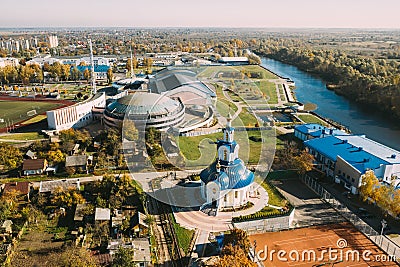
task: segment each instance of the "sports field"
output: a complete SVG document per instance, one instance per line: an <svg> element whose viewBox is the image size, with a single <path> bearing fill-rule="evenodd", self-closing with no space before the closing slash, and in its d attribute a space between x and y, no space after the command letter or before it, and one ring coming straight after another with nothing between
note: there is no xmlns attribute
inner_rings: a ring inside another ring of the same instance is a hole
<svg viewBox="0 0 400 267"><path fill-rule="evenodd" d="M395 262L366 237L360 232L348 223L341 223L285 231L251 235L249 240L253 243L256 239L256 251L258 251L259 258L263 260L264 266L269 267L284 267L289 266L302 267L333 266L337 267L388 266L398 266ZM282 250L280 257L282 259L278 259L279 250ZM267 251L267 255L264 253L260 253L260 250Z"/></svg>
<svg viewBox="0 0 400 267"><path fill-rule="evenodd" d="M25 101L0 101L0 128L6 127L6 126L11 124L15 124L21 121L29 119L34 117L35 115L43 113L47 111L56 108L62 104L56 103L43 102Z"/></svg>

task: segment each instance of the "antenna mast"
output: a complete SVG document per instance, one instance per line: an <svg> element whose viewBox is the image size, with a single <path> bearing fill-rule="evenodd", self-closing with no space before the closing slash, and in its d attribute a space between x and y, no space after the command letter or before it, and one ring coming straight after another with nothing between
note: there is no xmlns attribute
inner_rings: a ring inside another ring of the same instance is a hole
<svg viewBox="0 0 400 267"><path fill-rule="evenodd" d="M135 78L135 76L133 66L133 62L132 47L132 43L131 41L130 54L131 63L130 65L131 79Z"/></svg>
<svg viewBox="0 0 400 267"><path fill-rule="evenodd" d="M237 44L235 40L234 54L235 57L237 57Z"/></svg>
<svg viewBox="0 0 400 267"><path fill-rule="evenodd" d="M92 94L95 95L97 93L96 86L96 80L95 76L94 65L93 52L92 43L91 39L88 40L90 48L90 49L91 73L92 90Z"/></svg>

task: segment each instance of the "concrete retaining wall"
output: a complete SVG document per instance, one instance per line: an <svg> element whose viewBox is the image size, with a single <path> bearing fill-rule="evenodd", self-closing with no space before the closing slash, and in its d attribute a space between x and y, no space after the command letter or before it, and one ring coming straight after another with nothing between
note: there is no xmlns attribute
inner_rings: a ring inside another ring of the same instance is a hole
<svg viewBox="0 0 400 267"><path fill-rule="evenodd" d="M293 222L295 209L293 209L291 213L288 215L279 217L271 218L256 220L241 222L237 223L233 223L234 227L244 230L249 233L271 232L276 231L285 230L289 229Z"/></svg>

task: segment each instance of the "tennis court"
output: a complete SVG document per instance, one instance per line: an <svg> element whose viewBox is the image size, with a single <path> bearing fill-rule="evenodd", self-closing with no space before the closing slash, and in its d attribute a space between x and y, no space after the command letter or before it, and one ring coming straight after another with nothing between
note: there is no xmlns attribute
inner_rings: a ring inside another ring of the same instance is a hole
<svg viewBox="0 0 400 267"><path fill-rule="evenodd" d="M265 267L281 267L292 266L301 267L334 266L338 267L387 266L398 266L394 261L393 257L387 255L366 237L349 223L339 223L292 230L251 235L250 240L253 244L256 240L256 250Z"/></svg>

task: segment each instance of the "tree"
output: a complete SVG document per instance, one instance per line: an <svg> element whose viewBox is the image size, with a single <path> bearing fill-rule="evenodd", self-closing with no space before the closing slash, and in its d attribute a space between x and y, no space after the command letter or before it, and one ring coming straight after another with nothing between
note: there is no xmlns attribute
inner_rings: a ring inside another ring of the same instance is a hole
<svg viewBox="0 0 400 267"><path fill-rule="evenodd" d="M70 208L76 205L77 204L81 204L85 202L85 200L81 194L74 188L64 189L60 187L59 187L54 190L52 199L51 200L52 203L57 205L57 206Z"/></svg>
<svg viewBox="0 0 400 267"><path fill-rule="evenodd" d="M293 165L294 169L297 169L297 172L302 175L303 175L307 172L311 171L313 169L313 165L314 157L310 154L305 151L302 151L301 153L293 158Z"/></svg>
<svg viewBox="0 0 400 267"><path fill-rule="evenodd" d="M129 248L119 247L118 251L114 254L113 261L111 266L114 267L135 267L136 265L136 263L134 261L134 250Z"/></svg>
<svg viewBox="0 0 400 267"><path fill-rule="evenodd" d="M151 71L150 70L153 65L153 59L151 58L144 58L143 61L143 65L146 67L147 71Z"/></svg>
<svg viewBox="0 0 400 267"><path fill-rule="evenodd" d="M113 73L112 68L109 68L107 71L107 80L109 85L111 85L112 82L114 77Z"/></svg>
<svg viewBox="0 0 400 267"><path fill-rule="evenodd" d="M136 127L135 128L135 123L131 120L124 120L123 127L123 137L129 141L136 141L138 138L138 131Z"/></svg>
<svg viewBox="0 0 400 267"><path fill-rule="evenodd" d="M138 61L137 61L136 57L134 57L132 63L132 65L133 69L137 69L138 65ZM129 58L128 60L125 67L126 67L126 69L130 71L131 67L131 61Z"/></svg>
<svg viewBox="0 0 400 267"><path fill-rule="evenodd" d="M235 246L239 246L245 253L249 253L250 243L247 233L245 231L240 229L235 228L233 229L232 229L230 234L226 235L225 234L224 242L224 246L231 245Z"/></svg>
<svg viewBox="0 0 400 267"><path fill-rule="evenodd" d="M400 212L400 192L399 190L395 190L393 194L393 199L391 203L390 209L393 214L395 217L399 216Z"/></svg>
<svg viewBox="0 0 400 267"><path fill-rule="evenodd" d="M95 267L100 266L97 261L90 252L86 248L78 247L68 246L63 252L60 257L58 262L60 266L65 267Z"/></svg>
<svg viewBox="0 0 400 267"><path fill-rule="evenodd" d="M75 81L77 81L81 79L81 74L79 70L75 67L73 67L71 71L71 79Z"/></svg>
<svg viewBox="0 0 400 267"><path fill-rule="evenodd" d="M71 176L75 174L77 170L76 169L76 168L72 166L69 166L65 167L65 170L69 176Z"/></svg>
<svg viewBox="0 0 400 267"><path fill-rule="evenodd" d="M221 254L219 261L214 265L217 267L253 267L258 266L249 259L250 241L246 232L240 229L236 229L231 230L231 234L225 235L224 241L224 245L222 249Z"/></svg>
<svg viewBox="0 0 400 267"><path fill-rule="evenodd" d="M375 198L374 195L376 194L374 194L379 185L379 182L374 173L371 169L370 171L366 171L366 172L361 178L361 185L359 189L360 193L360 197L361 197L363 201L365 201L370 198Z"/></svg>
<svg viewBox="0 0 400 267"><path fill-rule="evenodd" d="M19 149L13 146L4 143L0 143L0 165L4 165L3 166L5 170L9 170L17 168L22 162L22 154Z"/></svg>
<svg viewBox="0 0 400 267"><path fill-rule="evenodd" d="M0 221L3 221L11 217L12 211L13 213L12 203L8 202L4 197L1 197L0 200Z"/></svg>
<svg viewBox="0 0 400 267"><path fill-rule="evenodd" d="M48 151L47 156L47 160L52 163L55 164L57 164L65 161L65 156L60 149L58 149L54 151L52 150Z"/></svg>
<svg viewBox="0 0 400 267"><path fill-rule="evenodd" d="M217 267L255 267L258 265L257 264L251 261L248 257L246 253L238 246L236 246L228 245L222 249L221 255L219 260L218 260L214 266Z"/></svg>
<svg viewBox="0 0 400 267"><path fill-rule="evenodd" d="M89 81L91 77L91 73L87 67L83 72L83 77L88 81Z"/></svg>
<svg viewBox="0 0 400 267"><path fill-rule="evenodd" d="M71 65L65 64L66 65L62 65L62 77L64 80L68 80L71 74Z"/></svg>
<svg viewBox="0 0 400 267"><path fill-rule="evenodd" d="M26 221L27 219L28 223L30 223L34 222L37 223L38 219L44 215L41 211L32 205L30 204L27 205L27 206L22 209L21 214Z"/></svg>

